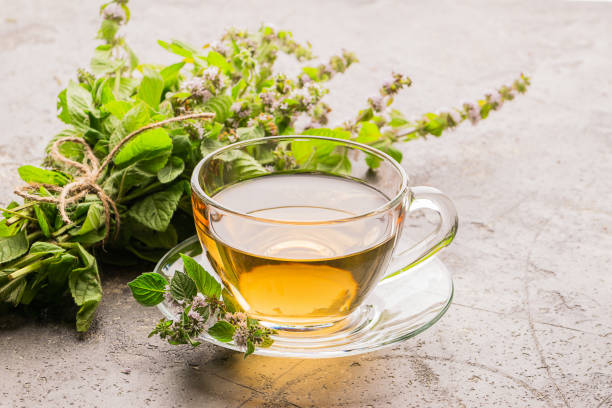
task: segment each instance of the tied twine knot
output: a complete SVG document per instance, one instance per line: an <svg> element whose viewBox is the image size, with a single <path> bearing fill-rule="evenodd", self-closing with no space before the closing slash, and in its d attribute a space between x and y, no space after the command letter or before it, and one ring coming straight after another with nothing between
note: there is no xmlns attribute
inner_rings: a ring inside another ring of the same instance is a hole
<svg viewBox="0 0 612 408"><path fill-rule="evenodd" d="M63 163L76 169L81 174L71 182L62 187L44 183L30 183L15 190L15 194L29 200L54 204L58 206L62 220L67 224L73 223L66 211L67 205L74 203L91 193L95 194L101 201L104 209L106 234L103 242L106 242L110 232L111 208L115 216L115 229L114 238L118 236L121 224L117 205L98 183L98 179L123 146L137 135L151 129L163 126L169 123L195 119L214 119L214 113L204 112L183 115L147 125L129 134L118 143L109 153L101 164L86 141L78 137L66 137L56 140L51 147L50 155L55 161ZM62 154L59 149L62 144L67 142L72 142L80 144L84 147L84 159L82 163L71 159ZM38 190L41 186L50 191L59 192L59 196L43 196L31 194L32 190Z"/></svg>

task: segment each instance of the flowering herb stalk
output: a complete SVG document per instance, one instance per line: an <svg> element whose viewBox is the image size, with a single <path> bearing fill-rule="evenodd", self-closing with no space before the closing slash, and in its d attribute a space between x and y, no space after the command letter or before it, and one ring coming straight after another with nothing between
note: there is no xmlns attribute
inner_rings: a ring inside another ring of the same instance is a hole
<svg viewBox="0 0 612 408"><path fill-rule="evenodd" d="M189 179L195 164L214 149L242 140L284 134L307 134L354 140L376 147L401 162L402 155L394 144L432 135L436 137L466 121L475 125L528 88L529 78L522 75L509 86L503 86L472 103L410 117L393 108L394 96L413 83L406 75L395 73L353 118L338 126L329 125L330 106L323 100L328 91L324 84L357 62L355 55L346 51L315 65L310 46L297 43L289 32L263 26L255 32L230 29L217 41L197 48L179 41L157 42L178 58L172 65L142 64L119 31L131 19L127 0L112 0L101 7L102 22L97 35L102 42L95 50L88 70L80 69L76 79L58 94L58 116L66 128L52 139L43 167L21 166L18 173L27 185L15 191L24 198L24 203L12 202L0 211L0 302L44 306L71 299L78 307L76 322L78 331L87 331L102 296L97 261L123 265L157 261L168 249L195 233L189 199ZM288 168L307 159L313 169L351 172L345 151L333 151L311 157L299 157L293 152L280 149L273 152L246 154L236 158L231 168L257 176L268 172L271 167ZM175 342L191 342L196 312L203 318L198 308L187 310L183 323L166 323L155 330ZM293 57L303 66L296 77L274 71L274 64L280 52ZM219 318L220 309L207 308L210 318ZM366 162L375 172L379 163L371 156ZM246 321L248 331L256 327Z"/></svg>
<svg viewBox="0 0 612 408"><path fill-rule="evenodd" d="M270 336L276 331L261 326L256 319L249 318L232 299L227 291L193 258L181 254L185 270L175 272L169 284L164 276L156 273L144 273L128 284L136 300L146 306L154 306L164 301L175 317L171 319L163 318L148 336L158 335L173 345L189 344L195 347L201 343L197 339L205 332L217 341L225 343L233 342L235 346L244 351L246 357L255 351L255 347L266 348L274 343Z"/></svg>

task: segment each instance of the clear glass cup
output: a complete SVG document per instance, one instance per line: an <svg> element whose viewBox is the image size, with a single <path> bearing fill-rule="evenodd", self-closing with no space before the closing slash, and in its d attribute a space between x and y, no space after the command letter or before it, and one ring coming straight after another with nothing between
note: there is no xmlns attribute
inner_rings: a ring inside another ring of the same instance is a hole
<svg viewBox="0 0 612 408"><path fill-rule="evenodd" d="M374 148L352 141L316 136L279 136L248 140L227 146L210 153L196 166L191 180L194 217L198 236L210 262L235 301L252 317L271 327L298 332L306 332L331 326L351 316L381 281L398 275L426 259L451 242L457 231L457 213L450 199L438 190L430 187L411 187L405 171L393 158ZM396 247L403 228L406 212L425 208L437 211L441 218L436 229L411 248L400 250Z"/></svg>

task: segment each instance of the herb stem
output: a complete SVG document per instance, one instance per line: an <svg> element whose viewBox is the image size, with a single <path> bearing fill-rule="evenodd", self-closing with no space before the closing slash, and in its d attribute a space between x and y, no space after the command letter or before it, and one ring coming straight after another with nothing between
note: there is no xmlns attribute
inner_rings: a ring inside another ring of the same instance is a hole
<svg viewBox="0 0 612 408"><path fill-rule="evenodd" d="M37 261L32 263L8 275L8 280L11 281L22 277L36 270L45 263L45 260L39 260Z"/></svg>
<svg viewBox="0 0 612 408"><path fill-rule="evenodd" d="M43 235L42 231L38 230L40 231L36 231L29 234L27 236L28 241L31 241Z"/></svg>
<svg viewBox="0 0 612 408"><path fill-rule="evenodd" d="M12 214L17 217L25 218L33 221L37 221L36 219L27 215L20 213L14 209L8 209L0 207L0 211Z"/></svg>
<svg viewBox="0 0 612 408"><path fill-rule="evenodd" d="M12 263L5 266L3 269L14 269L12 268L18 269L44 256L45 255L46 254L44 252L29 254L19 259L18 259Z"/></svg>
<svg viewBox="0 0 612 408"><path fill-rule="evenodd" d="M53 237L57 237L65 232L70 229L77 225L85 219L86 218L82 218L82 219L76 221L65 225L57 230L53 233L50 235Z"/></svg>
<svg viewBox="0 0 612 408"><path fill-rule="evenodd" d="M119 204L120 203L126 202L144 195L148 193L153 190L157 189L159 187L163 184L159 182L155 182L150 185L146 187L131 194L126 195L126 196L119 200Z"/></svg>

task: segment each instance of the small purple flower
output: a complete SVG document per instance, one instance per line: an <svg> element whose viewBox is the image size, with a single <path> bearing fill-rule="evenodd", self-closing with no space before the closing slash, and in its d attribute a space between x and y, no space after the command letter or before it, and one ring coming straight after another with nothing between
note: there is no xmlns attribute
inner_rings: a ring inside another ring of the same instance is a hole
<svg viewBox="0 0 612 408"><path fill-rule="evenodd" d="M209 81L214 82L218 79L219 75L220 75L219 68L215 66L210 66L204 70L202 74L202 78Z"/></svg>
<svg viewBox="0 0 612 408"><path fill-rule="evenodd" d="M233 103L230 109L232 112L236 113L240 111L242 107L242 103L240 102L236 102L234 103Z"/></svg>
<svg viewBox="0 0 612 408"><path fill-rule="evenodd" d="M192 308L188 313L187 316L192 319L199 323L202 323L203 319L201 315L197 311Z"/></svg>
<svg viewBox="0 0 612 408"><path fill-rule="evenodd" d="M106 20L111 20L116 22L120 22L124 20L126 16L124 11L123 8L115 4L111 4L104 8L103 14L103 18Z"/></svg>
<svg viewBox="0 0 612 408"><path fill-rule="evenodd" d="M307 84L312 82L312 80L309 75L305 74L302 74L300 77L300 82L301 80L302 84Z"/></svg>
<svg viewBox="0 0 612 408"><path fill-rule="evenodd" d="M205 307L209 304L208 303L206 299L199 291L193 299L192 304L192 308L196 309L197 308L201 308Z"/></svg>
<svg viewBox="0 0 612 408"><path fill-rule="evenodd" d="M453 127L454 126L458 125L461 121L462 120L461 115L458 111L454 110L452 110L448 112L448 114L453 123Z"/></svg>
<svg viewBox="0 0 612 408"><path fill-rule="evenodd" d="M381 96L376 96L368 98L368 102L372 109L376 112L382 112L384 109L384 98Z"/></svg>
<svg viewBox="0 0 612 408"><path fill-rule="evenodd" d="M212 42L211 47L212 49L222 55L227 57L229 53L229 49L223 42L217 41L213 43Z"/></svg>
<svg viewBox="0 0 612 408"><path fill-rule="evenodd" d="M271 92L262 92L259 96L262 101L263 105L267 107L271 107L274 105L275 99L274 94Z"/></svg>
<svg viewBox="0 0 612 408"><path fill-rule="evenodd" d="M473 125L475 125L481 120L480 109L475 105L471 103L467 102L463 104L463 106L466 111L468 118Z"/></svg>

